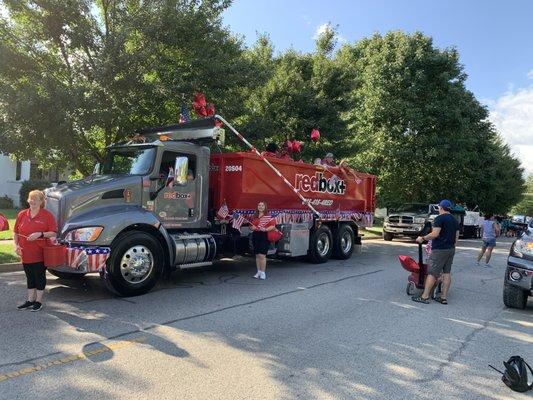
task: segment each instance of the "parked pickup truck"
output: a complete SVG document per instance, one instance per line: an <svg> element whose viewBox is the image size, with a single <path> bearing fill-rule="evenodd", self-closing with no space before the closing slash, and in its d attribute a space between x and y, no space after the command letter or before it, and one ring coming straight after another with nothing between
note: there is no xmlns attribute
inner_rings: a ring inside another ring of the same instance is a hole
<svg viewBox="0 0 533 400"><path fill-rule="evenodd" d="M507 261L507 266L504 279L503 298L504 304L508 307L513 308L524 309L527 304L528 296L532 296L533 286L533 221L531 221L524 231L521 236L517 238L511 247Z"/></svg>
<svg viewBox="0 0 533 400"><path fill-rule="evenodd" d="M431 223L438 214L438 209L435 204L421 203L405 203L397 209L390 212L385 218L383 228L383 239L387 241L391 240L396 236L406 236L415 238L420 235L425 225L429 222Z"/></svg>

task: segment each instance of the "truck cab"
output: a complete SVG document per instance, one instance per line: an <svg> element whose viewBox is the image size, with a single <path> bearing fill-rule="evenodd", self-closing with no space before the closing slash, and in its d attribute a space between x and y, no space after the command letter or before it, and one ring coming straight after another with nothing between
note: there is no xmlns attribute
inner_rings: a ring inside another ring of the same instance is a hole
<svg viewBox="0 0 533 400"><path fill-rule="evenodd" d="M68 245L69 254L74 253L80 260L67 266L57 268L52 272L61 277L70 277L92 272L91 256L86 252L75 253L73 248L94 249L110 249L109 268L100 270L111 290L122 295L135 295L149 291L165 270L175 269L177 265L186 266L208 265L215 259L216 245L214 237L209 234L207 214L209 159L210 149L198 141L206 137L212 138L218 134L215 130L193 125L190 130L186 124L180 131L182 140L168 140L164 133L170 129L161 128L158 132L148 132L148 139L140 142L132 141L109 146L104 161L90 177L57 186L46 191L46 208L54 214L58 222L59 238Z"/></svg>

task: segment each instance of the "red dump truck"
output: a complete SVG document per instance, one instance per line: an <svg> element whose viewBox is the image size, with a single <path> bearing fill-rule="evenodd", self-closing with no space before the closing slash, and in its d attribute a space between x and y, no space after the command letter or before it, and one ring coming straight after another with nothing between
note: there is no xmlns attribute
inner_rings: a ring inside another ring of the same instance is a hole
<svg viewBox="0 0 533 400"><path fill-rule="evenodd" d="M46 207L58 218L59 241L64 244L54 251L48 266L56 276L68 278L98 271L111 291L124 296L137 295L149 291L163 273L175 270L209 265L218 258L250 253L248 223L259 201L265 201L283 236L271 249L270 254L289 257L307 256L314 263L326 262L330 257L346 259L361 247L360 227L371 225L375 206L375 177L343 168L318 166L289 160L265 158L256 151L212 154L208 144L223 140L225 130L218 126L219 121L248 143L222 116L140 131L133 141L108 146L105 162L95 168L94 175L85 179L60 185L46 191Z"/></svg>

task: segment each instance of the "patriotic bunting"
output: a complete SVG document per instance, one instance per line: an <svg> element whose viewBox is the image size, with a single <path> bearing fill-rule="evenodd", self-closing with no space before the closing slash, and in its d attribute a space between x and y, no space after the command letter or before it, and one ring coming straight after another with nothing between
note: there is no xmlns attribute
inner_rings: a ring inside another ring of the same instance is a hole
<svg viewBox="0 0 533 400"><path fill-rule="evenodd" d="M87 272L95 272L99 271L104 268L105 268L106 262L110 255L110 248L104 248L98 247L96 248L89 248L85 249L87 257Z"/></svg>
<svg viewBox="0 0 533 400"><path fill-rule="evenodd" d="M68 245L67 250L67 266L73 269L82 270L86 272L97 272L105 268L107 259L109 258L111 249L107 247L86 247L82 246Z"/></svg>
<svg viewBox="0 0 533 400"><path fill-rule="evenodd" d="M67 248L67 265L71 268L76 269L81 265L85 258L85 254L84 249L82 246L77 246L69 245Z"/></svg>
<svg viewBox="0 0 533 400"><path fill-rule="evenodd" d="M339 206L337 209L320 211L320 219L324 221L342 221L351 220L355 222L360 226L372 226L373 222L373 213L353 211L341 211ZM313 212L306 210L292 210L269 210L272 217L276 220L276 224L299 223L312 223L313 219ZM230 221L235 221L236 218L249 218L254 214L255 210L238 209L233 211L233 215L230 217ZM222 219L220 214L227 206L224 202L216 216ZM239 226L239 222L232 222ZM226 217L230 214L228 209Z"/></svg>

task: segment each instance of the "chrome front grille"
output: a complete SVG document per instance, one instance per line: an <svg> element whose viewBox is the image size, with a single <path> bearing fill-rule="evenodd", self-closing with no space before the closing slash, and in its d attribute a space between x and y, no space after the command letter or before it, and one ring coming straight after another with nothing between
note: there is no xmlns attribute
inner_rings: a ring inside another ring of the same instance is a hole
<svg viewBox="0 0 533 400"><path fill-rule="evenodd" d="M414 218L410 216L390 216L388 220L389 220L389 223L394 224L400 224L398 223L405 224L413 224L414 222Z"/></svg>

